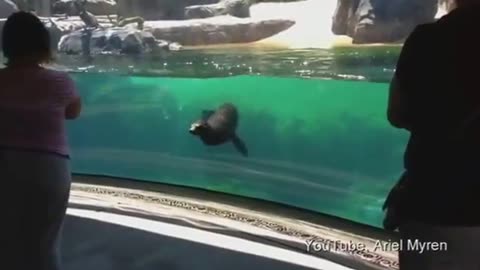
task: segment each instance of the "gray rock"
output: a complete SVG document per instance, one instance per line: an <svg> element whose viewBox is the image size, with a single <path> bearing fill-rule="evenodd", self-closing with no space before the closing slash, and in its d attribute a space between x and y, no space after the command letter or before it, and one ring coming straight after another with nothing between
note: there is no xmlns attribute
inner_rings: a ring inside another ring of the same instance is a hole
<svg viewBox="0 0 480 270"><path fill-rule="evenodd" d="M138 16L142 17L146 20L181 20L186 19L186 8L192 9L193 6L214 5L206 7L207 11L205 9L198 11L190 11L192 12L189 18L203 18L212 17L209 15L194 15L197 14L211 14L208 10L213 9L214 13L213 14L222 15L231 14L229 15L240 17L248 17L249 9L245 7L251 5L246 2L258 3L259 2L288 2L303 1L301 0L117 0L118 10L118 15L119 15L125 18ZM219 3L224 3L219 6L214 4ZM222 11L217 12L217 8L221 9ZM226 8L229 12L225 13Z"/></svg>
<svg viewBox="0 0 480 270"><path fill-rule="evenodd" d="M92 32L93 44L97 44L97 40L106 39L112 36L112 31L121 32L113 35L113 42L118 39L136 42L146 46L144 52L148 52L149 48L166 48L170 51L175 51L181 49L181 45L186 46L195 46L232 43L245 43L254 42L277 34L293 26L295 22L288 20L255 20L251 18L238 18L230 16L221 16L203 19L172 21L146 21L144 31L137 30L135 25L129 25L122 28L114 28L106 16L98 16L98 20L102 28ZM41 18L50 32L52 39L52 45L64 53L82 53L81 41L84 25L78 17L69 17L68 19L60 18ZM137 45L128 45L125 51L139 51ZM95 45L90 51L95 54L100 51L99 45ZM0 19L0 38L2 26L6 19ZM109 54L110 47L101 49ZM132 37L127 37L127 33ZM141 38L138 37L141 32Z"/></svg>
<svg viewBox="0 0 480 270"><path fill-rule="evenodd" d="M125 18L139 16L147 20L177 20L184 19L184 11L186 6L197 5L214 4L219 2L219 0L117 0L118 8L118 15L119 15Z"/></svg>
<svg viewBox="0 0 480 270"><path fill-rule="evenodd" d="M277 34L293 26L296 22L289 20L273 19L263 20L248 18L240 18L229 16L217 16L212 18L174 21L149 21L145 22L145 31L151 31L156 38L178 42L185 46L194 46L218 44L239 43L248 43L257 41Z"/></svg>
<svg viewBox="0 0 480 270"><path fill-rule="evenodd" d="M159 40L167 40L172 42L176 42L185 46L194 46L229 43L245 43L254 42L277 34L293 26L296 22L289 20L264 20L249 18L239 18L231 16L218 16L213 18L185 20L155 21L145 21L144 26L144 30L153 34L154 37ZM64 34L81 29L83 24L78 17L71 17L67 19L55 18L55 22ZM104 16L96 17L103 28L111 28L113 24ZM136 26L134 23L123 28L135 30ZM178 47L173 44L169 46L174 48Z"/></svg>
<svg viewBox="0 0 480 270"><path fill-rule="evenodd" d="M170 42L156 39L151 33L127 28L112 28L110 29L96 29L92 31L80 30L73 32L62 37L58 45L58 50L60 53L71 54L84 54L86 51L92 55L99 54L144 54L154 52L158 50L168 50Z"/></svg>
<svg viewBox="0 0 480 270"><path fill-rule="evenodd" d="M229 15L242 18L250 17L250 6L255 2L252 0L223 0L218 3L206 5L199 5L189 6L185 8L185 18L188 19L205 18L223 15Z"/></svg>
<svg viewBox="0 0 480 270"><path fill-rule="evenodd" d="M400 41L407 37L416 25L434 21L438 5L438 0L342 0L338 0L337 8L333 18L332 30L334 34L341 35L347 35L353 38L353 43L380 43Z"/></svg>
<svg viewBox="0 0 480 270"><path fill-rule="evenodd" d="M95 15L102 15L117 14L117 3L113 0L87 0L86 7L87 11ZM52 4L52 8L53 14L66 14L70 16L74 16L78 15L79 11L75 8L74 4L73 4L75 0L57 0Z"/></svg>
<svg viewBox="0 0 480 270"><path fill-rule="evenodd" d="M19 10L26 11L34 11L37 15L42 16L50 16L51 14L51 2L54 0L12 0L17 6Z"/></svg>
<svg viewBox="0 0 480 270"><path fill-rule="evenodd" d="M12 14L13 13L18 11L19 10L16 4L13 2L9 0L0 0L0 18L6 18Z"/></svg>
<svg viewBox="0 0 480 270"><path fill-rule="evenodd" d="M10 0L16 5L19 10L29 10L33 9L32 3L29 3L29 0Z"/></svg>

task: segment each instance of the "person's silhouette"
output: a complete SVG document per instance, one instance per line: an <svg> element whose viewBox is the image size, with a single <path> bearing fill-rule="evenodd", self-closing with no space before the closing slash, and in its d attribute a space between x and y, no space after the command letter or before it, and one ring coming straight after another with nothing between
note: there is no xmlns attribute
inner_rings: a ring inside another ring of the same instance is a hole
<svg viewBox="0 0 480 270"><path fill-rule="evenodd" d="M57 270L59 266L59 237L68 202L71 179L69 160L69 152L65 127L65 119L73 119L79 116L81 109L81 102L73 81L67 73L47 69L40 66L52 58L49 33L41 21L32 13L18 12L11 15L4 24L2 35L2 51L7 60L5 68L0 69L0 179L2 186L0 201L2 207L0 227L0 239L4 247L0 255L0 268L16 270Z"/></svg>
<svg viewBox="0 0 480 270"><path fill-rule="evenodd" d="M480 61L480 52L475 38L480 31L480 0L456 0L457 8L434 23L420 25L413 31L404 44L391 85L387 115L390 122L394 127L407 129L411 134L404 158L405 170L401 180L392 190L386 205L388 210L384 225L391 229L398 228L404 245L399 257L400 269L463 269L480 269L480 259L476 245L480 240L480 215L477 211L480 204L480 127L480 95L478 77L478 65ZM416 241L420 244L432 244L438 247L422 252L419 245L407 245Z"/></svg>

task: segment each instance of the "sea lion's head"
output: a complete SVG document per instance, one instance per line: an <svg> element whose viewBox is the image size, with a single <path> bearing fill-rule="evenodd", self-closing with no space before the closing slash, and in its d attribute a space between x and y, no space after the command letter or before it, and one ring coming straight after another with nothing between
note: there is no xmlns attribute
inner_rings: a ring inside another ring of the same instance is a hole
<svg viewBox="0 0 480 270"><path fill-rule="evenodd" d="M194 135L201 135L205 133L206 130L207 132L208 127L207 123L203 121L197 121L192 124L189 130L190 133Z"/></svg>

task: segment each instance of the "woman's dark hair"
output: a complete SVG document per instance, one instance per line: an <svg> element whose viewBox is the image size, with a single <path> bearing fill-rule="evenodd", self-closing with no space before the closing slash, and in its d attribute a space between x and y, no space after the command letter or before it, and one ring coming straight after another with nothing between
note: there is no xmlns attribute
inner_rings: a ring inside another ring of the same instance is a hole
<svg viewBox="0 0 480 270"><path fill-rule="evenodd" d="M50 44L50 35L44 24L32 13L20 11L9 16L3 27L2 40L2 48L4 56L8 59L7 65L19 60L27 60L38 64L50 61L52 57L52 54Z"/></svg>

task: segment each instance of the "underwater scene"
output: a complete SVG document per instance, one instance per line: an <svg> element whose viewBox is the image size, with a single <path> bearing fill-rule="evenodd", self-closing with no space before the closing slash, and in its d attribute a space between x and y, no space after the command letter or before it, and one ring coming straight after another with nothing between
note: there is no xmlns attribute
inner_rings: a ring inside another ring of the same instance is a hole
<svg viewBox="0 0 480 270"><path fill-rule="evenodd" d="M450 11L451 0L354 0L175 0L28 0L0 1L0 17L5 18L16 10L34 11L49 29L56 53L53 68L69 71L76 82L84 104L82 115L78 120L68 122L69 139L72 150L72 164L74 173L101 174L205 189L281 203L380 227L383 216L381 207L390 189L402 172L404 151L409 133L389 126L386 116L388 89L403 42L416 25L435 20ZM217 111L223 104L231 104L222 111ZM212 125L221 129L212 131Z"/></svg>
<svg viewBox="0 0 480 270"><path fill-rule="evenodd" d="M406 139L404 132L391 128L386 119L386 104L389 80L398 48L381 48L332 52L318 50L299 52L296 57L290 52L264 52L259 56L242 58L241 53L234 50L222 53L191 52L199 57L193 59L193 68L183 67L175 76L116 75L112 72L98 73L74 73L74 77L84 100L84 111L80 119L69 124L69 135L73 150L73 168L75 172L107 174L196 187L274 201L334 215L377 226L382 218L381 206L387 193L402 171L402 157ZM202 116L203 110L214 110L227 101L234 104L239 112L237 135L243 140L248 150L248 157L244 157L231 143L215 146L207 146L189 132L190 125ZM179 57L165 62L166 66L177 65L183 60ZM236 76L220 76L217 66L222 66L224 73L235 72ZM342 72L359 79L341 79ZM303 77L299 74L314 74L316 77ZM215 76L205 77L209 71ZM199 74L193 78L195 69Z"/></svg>

